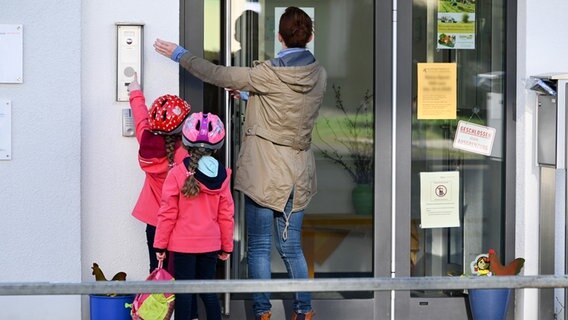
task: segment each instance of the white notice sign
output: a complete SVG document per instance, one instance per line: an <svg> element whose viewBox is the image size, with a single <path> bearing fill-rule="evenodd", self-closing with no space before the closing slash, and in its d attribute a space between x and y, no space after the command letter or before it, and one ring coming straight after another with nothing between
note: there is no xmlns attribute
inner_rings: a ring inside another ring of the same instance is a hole
<svg viewBox="0 0 568 320"><path fill-rule="evenodd" d="M23 83L23 25L0 24L0 83Z"/></svg>
<svg viewBox="0 0 568 320"><path fill-rule="evenodd" d="M454 148L485 155L491 155L496 129L460 120L457 127L453 145Z"/></svg>
<svg viewBox="0 0 568 320"><path fill-rule="evenodd" d="M11 102L7 100L0 100L0 160L11 160Z"/></svg>
<svg viewBox="0 0 568 320"><path fill-rule="evenodd" d="M420 172L420 179L421 215L421 228L433 228L456 227L460 227L459 210L459 172L455 171L449 172Z"/></svg>

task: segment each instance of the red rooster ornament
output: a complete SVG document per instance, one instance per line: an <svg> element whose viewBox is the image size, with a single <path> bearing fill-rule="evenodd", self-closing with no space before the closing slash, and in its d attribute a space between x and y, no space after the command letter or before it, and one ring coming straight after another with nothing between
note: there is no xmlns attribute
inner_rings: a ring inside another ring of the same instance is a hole
<svg viewBox="0 0 568 320"><path fill-rule="evenodd" d="M498 258L494 249L490 249L488 253L489 269L493 275L498 276L510 276L519 274L521 270L524 265L525 259L523 258L517 258L505 265L501 265L499 258Z"/></svg>

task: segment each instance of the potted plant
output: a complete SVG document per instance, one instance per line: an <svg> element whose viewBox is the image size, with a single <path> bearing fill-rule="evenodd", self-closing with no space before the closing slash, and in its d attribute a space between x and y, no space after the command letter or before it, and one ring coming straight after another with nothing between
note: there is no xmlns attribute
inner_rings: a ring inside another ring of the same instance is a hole
<svg viewBox="0 0 568 320"><path fill-rule="evenodd" d="M472 316L474 320L481 319L506 319L506 317L512 289L506 288L498 289L468 289L469 300ZM510 276L519 274L524 265L525 259L521 258L517 258L505 265L502 265L494 249L490 249L487 254L479 254L471 264L471 271L473 275L480 276Z"/></svg>
<svg viewBox="0 0 568 320"><path fill-rule="evenodd" d="M374 119L372 106L373 96L367 89L358 105L351 107L345 106L341 93L341 86L332 85L335 97L335 111L334 115L320 116L315 127L316 138L314 144L322 156L343 168L352 179L355 185L352 194L355 211L359 214L372 214L373 208L374 155Z"/></svg>

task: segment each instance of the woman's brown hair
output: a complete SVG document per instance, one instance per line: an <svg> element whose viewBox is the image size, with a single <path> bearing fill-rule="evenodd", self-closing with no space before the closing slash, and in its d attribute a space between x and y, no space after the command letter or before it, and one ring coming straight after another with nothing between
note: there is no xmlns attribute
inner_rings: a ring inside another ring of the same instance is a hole
<svg viewBox="0 0 568 320"><path fill-rule="evenodd" d="M199 185L197 181L194 176L197 169L199 160L204 156L211 155L212 150L204 148L189 148L188 150L190 154L190 161L188 169L189 173L190 173L186 179L181 191L184 196L189 197L196 196L200 190Z"/></svg>
<svg viewBox="0 0 568 320"><path fill-rule="evenodd" d="M313 31L312 19L302 10L297 7L288 7L280 18L279 27L279 32L284 42L288 48L305 48L307 43L309 42Z"/></svg>

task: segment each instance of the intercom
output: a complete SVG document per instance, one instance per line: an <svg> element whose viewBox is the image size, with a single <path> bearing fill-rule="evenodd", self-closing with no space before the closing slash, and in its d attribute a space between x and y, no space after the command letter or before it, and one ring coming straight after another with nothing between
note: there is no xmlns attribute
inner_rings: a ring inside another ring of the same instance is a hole
<svg viewBox="0 0 568 320"><path fill-rule="evenodd" d="M142 86L143 72L142 68L143 54L143 24L137 23L116 23L117 37L117 58L116 81L116 101L129 101L128 89L127 88L131 81L133 81L136 72L138 75L138 81Z"/></svg>
<svg viewBox="0 0 568 320"><path fill-rule="evenodd" d="M135 134L135 126L134 119L132 114L132 110L128 108L129 109L124 108L126 109L122 109L122 135L125 137L133 137Z"/></svg>

